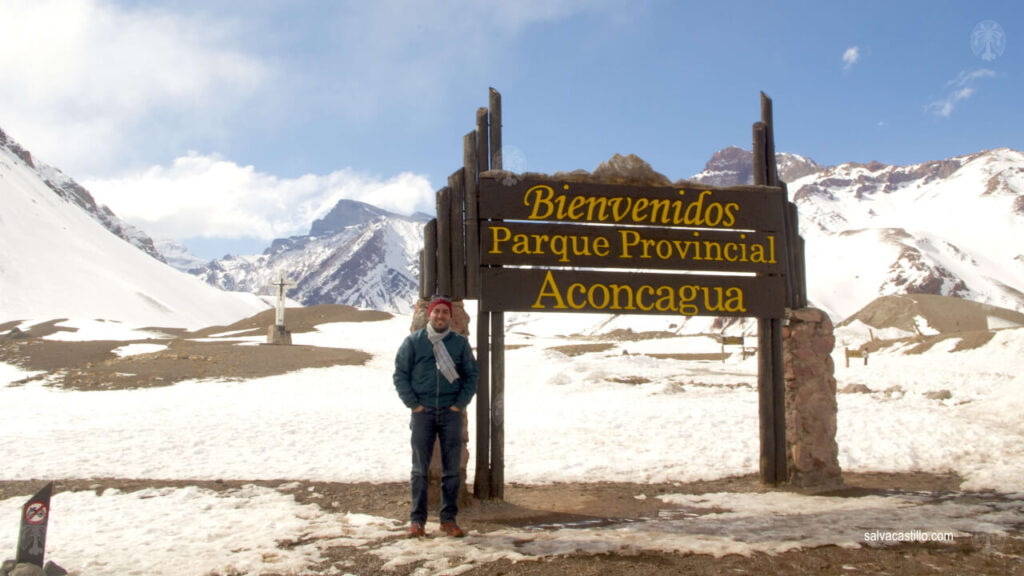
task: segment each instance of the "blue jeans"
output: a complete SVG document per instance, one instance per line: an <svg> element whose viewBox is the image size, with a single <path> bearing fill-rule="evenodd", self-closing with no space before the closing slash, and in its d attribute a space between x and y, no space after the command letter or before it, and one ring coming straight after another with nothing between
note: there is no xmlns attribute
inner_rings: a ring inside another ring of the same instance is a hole
<svg viewBox="0 0 1024 576"><path fill-rule="evenodd" d="M458 511L457 501L461 481L460 472L462 440L462 413L446 408L427 408L420 412L412 413L410 426L412 433L412 463L411 484L412 510L410 516L410 521L425 524L427 517L427 499L428 471L435 439L439 437L442 468L441 488L442 504L440 515L440 522L454 522Z"/></svg>

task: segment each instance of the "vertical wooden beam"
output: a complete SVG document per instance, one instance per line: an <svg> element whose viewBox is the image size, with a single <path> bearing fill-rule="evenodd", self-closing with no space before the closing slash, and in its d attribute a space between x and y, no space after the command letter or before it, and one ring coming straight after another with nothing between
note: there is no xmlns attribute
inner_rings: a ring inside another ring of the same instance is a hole
<svg viewBox="0 0 1024 576"><path fill-rule="evenodd" d="M435 218L427 222L424 226L424 265L421 269L424 279L425 298L429 298L438 292L437 279L437 219Z"/></svg>
<svg viewBox="0 0 1024 576"><path fill-rule="evenodd" d="M464 198L465 177L464 170L460 168L451 175L448 180L450 192L449 198L450 214L450 231L452 278L451 299L461 300L466 297L465 233Z"/></svg>
<svg viewBox="0 0 1024 576"><path fill-rule="evenodd" d="M488 108L481 107L477 109L476 123L477 158L478 174L486 171L490 169L489 136L488 118L489 114Z"/></svg>
<svg viewBox="0 0 1024 576"><path fill-rule="evenodd" d="M773 418L775 445L775 476L774 483L781 484L788 481L785 398L784 359L782 344L782 319L770 319L769 327L773 358L771 368L774 418ZM789 202L787 193L783 215L786 251L785 257L786 307L795 309L799 300L797 274L798 267L795 256L797 229L795 206ZM761 91L761 114L765 129L764 152L767 171L766 176L768 186L778 186L782 184L779 177L775 152L773 120L773 107L771 99Z"/></svg>
<svg viewBox="0 0 1024 576"><path fill-rule="evenodd" d="M491 470L490 449L491 439L490 356L491 314L483 309L483 303L477 293L477 357L479 372L477 395L476 420L477 449L476 454L476 473L474 483L474 492L478 498L492 499L494 495L491 491ZM480 172L486 171L489 166L489 154L488 109L480 106L476 113L475 142L477 147L474 152L477 178ZM480 269L478 265L474 274L479 289Z"/></svg>
<svg viewBox="0 0 1024 576"><path fill-rule="evenodd" d="M490 88L489 94L490 160L490 170L503 170L502 155L502 126L501 97L500 93L493 88Z"/></svg>
<svg viewBox="0 0 1024 576"><path fill-rule="evenodd" d="M489 324L490 314L482 310L481 304L478 299L477 325L476 329L477 353L477 358L479 373L476 400L476 449L475 456L476 460L474 484L474 495L480 499L489 499L493 497L491 490L490 457L490 432L491 426L490 413L491 409L490 392L490 361L489 348L490 328Z"/></svg>
<svg viewBox="0 0 1024 576"><path fill-rule="evenodd" d="M779 179L775 152L773 126L773 108L771 99L763 92L761 92L761 120L765 125L766 133L766 137L764 154L768 171L766 175L767 179L767 185L774 186L779 186Z"/></svg>
<svg viewBox="0 0 1024 576"><path fill-rule="evenodd" d="M466 298L472 299L479 298L479 268L480 256L479 252L478 193L478 183L476 131L464 135L463 160L463 166L465 190L465 242L466 252L465 256Z"/></svg>
<svg viewBox="0 0 1024 576"><path fill-rule="evenodd" d="M491 319L492 340L491 407L491 498L503 499L504 489L504 401L505 397L504 350L504 312L492 312ZM490 170L502 170L502 146L501 95L492 87L489 91L489 122Z"/></svg>
<svg viewBox="0 0 1024 576"><path fill-rule="evenodd" d="M436 200L437 222L437 293L443 295L450 296L452 288L452 272L450 226L451 213L450 204L450 190L446 186L437 192Z"/></svg>
<svg viewBox="0 0 1024 576"><path fill-rule="evenodd" d="M504 343L504 312L493 312L492 317L492 345L493 351L491 359L492 369L491 428L491 498L503 500L504 496L504 408L505 398L504 375L505 370Z"/></svg>
<svg viewBox="0 0 1024 576"><path fill-rule="evenodd" d="M761 483L775 485L777 476L776 445L777 445L774 402L773 369L774 354L771 323L770 319L758 318L758 395L760 446L759 471ZM766 150L767 132L764 122L758 122L753 125L753 177L755 185L766 185L768 180L768 170L766 160Z"/></svg>
<svg viewBox="0 0 1024 576"><path fill-rule="evenodd" d="M420 299L426 299L429 295L426 290L425 258L423 248L419 252L419 284L418 293Z"/></svg>

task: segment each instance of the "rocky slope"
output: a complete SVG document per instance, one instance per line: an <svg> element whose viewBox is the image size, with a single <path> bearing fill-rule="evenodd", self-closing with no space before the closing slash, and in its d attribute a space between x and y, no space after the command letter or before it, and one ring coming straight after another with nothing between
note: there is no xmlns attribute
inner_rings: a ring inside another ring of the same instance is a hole
<svg viewBox="0 0 1024 576"><path fill-rule="evenodd" d="M288 292L289 297L305 305L328 304L332 303L399 312L410 312L418 294L419 252L422 247L422 227L427 218L423 215L401 216L361 202L342 200L324 217L312 223L310 234L275 240L261 256L228 256L188 270L208 283L226 290L260 293L268 293L271 285L283 272L294 285Z"/></svg>

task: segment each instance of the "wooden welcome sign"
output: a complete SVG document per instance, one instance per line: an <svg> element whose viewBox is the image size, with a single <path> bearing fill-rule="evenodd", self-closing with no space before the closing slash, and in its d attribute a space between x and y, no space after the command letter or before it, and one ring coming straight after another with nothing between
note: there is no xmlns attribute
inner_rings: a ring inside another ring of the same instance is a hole
<svg viewBox="0 0 1024 576"><path fill-rule="evenodd" d="M781 188L765 186L719 188L702 186L645 186L568 182L554 180L504 178L482 173L479 188L481 303L484 310L579 312L705 316L783 317L786 289L782 275L785 261L784 211L787 199ZM687 274L655 273L651 271L687 272Z"/></svg>
<svg viewBox="0 0 1024 576"><path fill-rule="evenodd" d="M695 183L665 186L566 180L538 175L518 175L502 171L502 118L500 93L490 89L489 107L476 110L476 128L463 137L463 164L437 194L437 217L424 227L424 249L421 255L420 296L425 302L433 293L477 300L476 351L480 372L476 403L476 465L474 491L478 498L504 498L504 406L505 402L504 313L510 311L749 317L758 319L758 407L760 419L760 478L768 485L787 481L784 361L782 350L782 325L786 309L806 307L803 241L797 230L798 214L776 169L770 98L761 93L761 121L753 124L753 186L716 187Z"/></svg>

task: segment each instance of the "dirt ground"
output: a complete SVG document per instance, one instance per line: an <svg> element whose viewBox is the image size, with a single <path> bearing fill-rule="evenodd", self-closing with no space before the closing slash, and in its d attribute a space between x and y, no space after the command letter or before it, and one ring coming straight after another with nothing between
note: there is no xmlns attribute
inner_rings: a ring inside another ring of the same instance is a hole
<svg viewBox="0 0 1024 576"><path fill-rule="evenodd" d="M162 333L167 337L132 341L70 341L44 340L43 337L67 329L55 326L59 320L38 324L20 333L11 333L17 322L0 323L0 361L20 366L24 369L46 373L26 380L44 380L52 385L74 390L106 390L142 388L171 385L184 380L216 378L243 379L277 375L301 369L345 365L362 365L371 358L369 354L356 350L307 346L239 346L233 338L266 336L267 327L274 323L274 311L270 310L231 325L206 328L193 332L162 328L149 328L151 332ZM287 310L288 329L294 334L311 331L320 323L380 321L392 316L385 312L360 310L345 306L314 306ZM112 351L129 343L159 344L168 346L166 350L121 358ZM218 334L231 334L215 342L199 341Z"/></svg>
<svg viewBox="0 0 1024 576"><path fill-rule="evenodd" d="M128 389L170 385L186 379L219 378L250 378L283 373L303 368L365 363L370 357L362 351L301 346L237 346L230 338L244 336L264 336L272 320L272 311L229 326L213 327L194 332L153 328L167 337L138 341L168 346L160 352L121 358L111 351L127 342L65 342L40 339L60 329L56 320L14 332L18 322L0 323L0 361L43 373L33 378L53 386L82 390ZM477 575L590 575L725 574L732 573L781 574L1024 574L1024 524L1014 536L980 539L962 538L953 543L917 543L850 549L828 546L776 554L732 555L721 558L698 554L646 553L631 555L599 555L577 554L516 563L504 560L476 567L463 574ZM637 494L768 491L754 475L686 484L579 483L543 485L507 485L504 502L471 500L458 517L465 528L483 533L504 528L585 522L611 524L657 516L663 504L658 498L636 499ZM226 481L94 478L57 480L58 492L118 490L129 492L151 487L198 486L214 490L227 490L254 483L292 494L300 503L315 504L328 510L369 514L404 521L408 516L409 499L407 483L353 484L310 482L299 479ZM954 475L923 474L846 473L844 487L825 494L840 497L901 493L930 494L937 498L998 499L1000 494L960 493L960 479ZM362 311L342 306L317 306L287 311L289 328L296 333L313 329L319 323L376 321L390 317L387 313ZM321 571L341 563L349 573L372 574L381 572L383 561L362 548L329 548ZM31 496L45 481L0 481L0 499ZM606 350L609 343L587 342L560 347L559 351L572 355ZM415 563L387 572L398 575L413 574L419 566ZM227 333L213 342L196 340ZM638 339L639 335L625 335L617 340Z"/></svg>
<svg viewBox="0 0 1024 576"><path fill-rule="evenodd" d="M702 554L645 553L608 555L575 554L515 563L505 560L479 566L461 573L475 575L567 575L754 574L780 575L857 574L891 574L898 575L967 574L1024 575L1024 538L1017 537L961 538L953 543L918 543L850 549L827 546L775 554L731 555L720 558ZM636 500L635 494L738 492L760 492L769 490L754 475L685 484L578 483L543 485L507 485L504 502L471 500L459 515L460 524L470 531L484 533L505 528L534 528L558 524L611 525L654 517L667 505L655 498ZM251 483L292 494L299 503L317 505L328 511L360 513L406 521L409 508L407 483L330 483L286 480L213 481L96 478L57 481L55 488L58 492L119 490L129 492L150 488L197 486L215 491L232 490ZM846 486L826 494L838 497L856 497L874 494L929 493L938 498L960 498L971 501L1001 498L996 494L958 493L960 479L954 475L870 473L844 475ZM354 574L414 574L419 565L415 563L384 572L382 560L364 548L340 547L327 549L321 569L325 573L338 563ZM28 497L42 485L42 481L0 481L0 499Z"/></svg>

